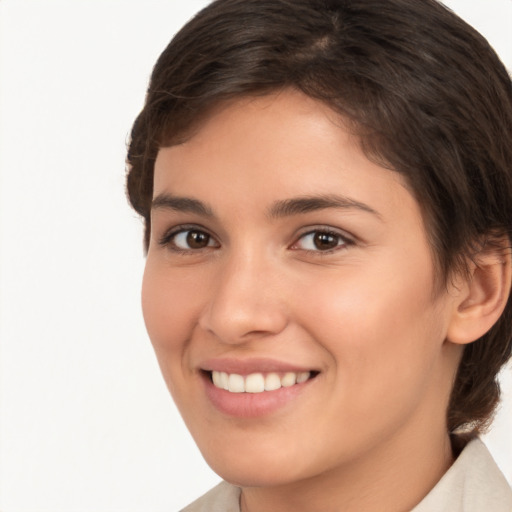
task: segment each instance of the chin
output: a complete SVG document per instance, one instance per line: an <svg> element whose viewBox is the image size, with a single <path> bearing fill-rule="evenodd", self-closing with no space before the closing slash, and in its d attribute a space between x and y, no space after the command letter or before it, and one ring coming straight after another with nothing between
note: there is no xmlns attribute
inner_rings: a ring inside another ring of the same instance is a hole
<svg viewBox="0 0 512 512"><path fill-rule="evenodd" d="M264 466L252 463L248 460L247 464L243 464L229 467L223 465L222 467L210 465L214 472L218 474L222 479L234 485L241 487L276 487L289 484L296 480L287 469L275 470L270 471Z"/></svg>
<svg viewBox="0 0 512 512"><path fill-rule="evenodd" d="M213 471L226 481L232 484L242 487L270 487L284 485L288 484L294 481L300 480L305 476L300 474L302 472L298 465L296 460L292 461L287 458L276 457L275 451L273 454L262 454L256 455L244 454L233 450L228 453L203 454L206 461Z"/></svg>

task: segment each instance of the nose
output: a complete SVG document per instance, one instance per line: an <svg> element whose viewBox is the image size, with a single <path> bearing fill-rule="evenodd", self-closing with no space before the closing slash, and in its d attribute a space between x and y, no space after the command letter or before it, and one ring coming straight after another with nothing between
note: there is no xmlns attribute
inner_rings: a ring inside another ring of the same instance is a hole
<svg viewBox="0 0 512 512"><path fill-rule="evenodd" d="M208 302L200 317L199 324L201 328L211 333L223 343L235 344L244 343L257 338L262 338L278 334L286 327L288 320L286 301L284 297L286 290L285 284L279 273L278 269L272 267L271 263L264 261L263 257L245 252L246 253L230 257L223 261L218 262Z"/></svg>

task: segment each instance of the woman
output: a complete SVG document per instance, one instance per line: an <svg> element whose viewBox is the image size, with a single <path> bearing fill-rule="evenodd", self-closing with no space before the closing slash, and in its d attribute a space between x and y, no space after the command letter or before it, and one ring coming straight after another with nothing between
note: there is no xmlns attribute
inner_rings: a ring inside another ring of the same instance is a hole
<svg viewBox="0 0 512 512"><path fill-rule="evenodd" d="M511 79L493 51L480 35L435 0L217 0L197 15L174 38L155 65L144 108L134 124L129 151L128 193L132 204L145 220L147 260L143 284L143 311L148 331L169 390L205 459L225 481L189 507L186 511L450 511L511 510L512 492L477 435L488 425L500 397L495 375L511 356L512 100Z"/></svg>

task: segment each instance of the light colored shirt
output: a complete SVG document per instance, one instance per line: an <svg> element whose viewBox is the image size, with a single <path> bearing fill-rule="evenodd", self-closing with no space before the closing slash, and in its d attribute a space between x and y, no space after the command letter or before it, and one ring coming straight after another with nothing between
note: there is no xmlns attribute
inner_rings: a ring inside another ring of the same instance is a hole
<svg viewBox="0 0 512 512"><path fill-rule="evenodd" d="M430 492L411 512L512 512L512 490L505 478L497 466L487 448L481 440L477 438L469 442L460 454L454 463ZM183 512L240 512L240 488L222 481L220 484L181 511Z"/></svg>

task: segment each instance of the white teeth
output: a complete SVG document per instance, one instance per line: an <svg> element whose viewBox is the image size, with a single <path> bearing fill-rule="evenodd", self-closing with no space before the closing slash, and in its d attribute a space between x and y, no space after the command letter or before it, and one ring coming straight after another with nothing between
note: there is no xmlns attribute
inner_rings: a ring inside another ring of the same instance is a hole
<svg viewBox="0 0 512 512"><path fill-rule="evenodd" d="M220 374L220 381L221 385L218 387L220 387L225 390L229 390L229 377L227 373L225 372L219 372Z"/></svg>
<svg viewBox="0 0 512 512"><path fill-rule="evenodd" d="M278 374L274 373L270 373L266 376L265 381L265 390L268 391L276 390L281 388L281 380Z"/></svg>
<svg viewBox="0 0 512 512"><path fill-rule="evenodd" d="M265 389L265 379L261 373L254 373L256 374L251 374L246 377L245 382L245 391L249 393L262 393Z"/></svg>
<svg viewBox="0 0 512 512"><path fill-rule="evenodd" d="M288 387L305 382L311 377L311 372L288 372L281 376L276 373L270 373L264 376L262 373L256 373L250 374L245 377L238 374L229 374L225 372L212 371L212 380L215 387L235 393L240 393L244 392L251 393L260 393L266 391L273 391L284 387Z"/></svg>
<svg viewBox="0 0 512 512"><path fill-rule="evenodd" d="M296 382L297 377L296 373L291 372L287 372L281 380L281 383L283 387L288 387L293 386Z"/></svg>
<svg viewBox="0 0 512 512"><path fill-rule="evenodd" d="M302 373L298 373L297 376L296 382L298 383L302 383L308 380L310 376L310 372L300 372Z"/></svg>
<svg viewBox="0 0 512 512"><path fill-rule="evenodd" d="M228 386L228 390L231 392L237 393L241 393L245 391L244 381L244 377L240 375L236 374L231 374L229 375Z"/></svg>
<svg viewBox="0 0 512 512"><path fill-rule="evenodd" d="M214 385L218 388L223 388L222 381L222 374L223 373L214 371L213 373L212 371L212 378Z"/></svg>

